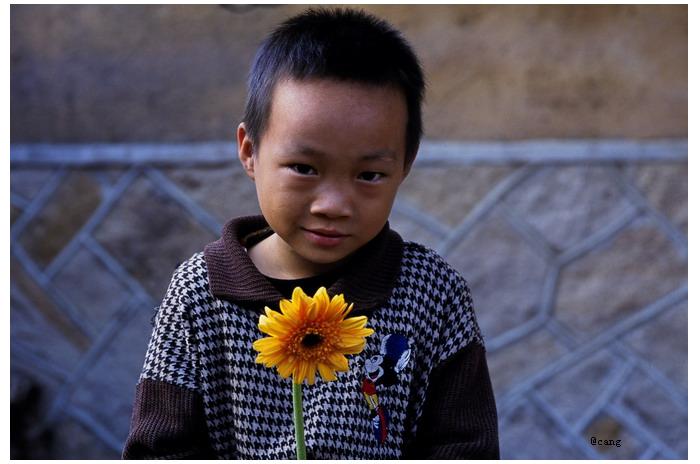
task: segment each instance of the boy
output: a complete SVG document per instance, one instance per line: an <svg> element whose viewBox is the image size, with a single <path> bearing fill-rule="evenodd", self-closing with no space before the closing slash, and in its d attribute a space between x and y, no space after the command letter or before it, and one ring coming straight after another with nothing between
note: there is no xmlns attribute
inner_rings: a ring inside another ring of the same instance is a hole
<svg viewBox="0 0 700 464"><path fill-rule="evenodd" d="M222 237L178 267L160 307L136 395L131 427L123 458L242 458L293 459L295 452L290 381L256 362L252 342L263 336L256 326L265 306L277 309L280 299L289 298L297 285L311 296L321 286L355 304L351 316L365 315L374 332L362 353L349 357L349 369L332 382L320 382L304 388L305 437L309 459L461 458L499 458L496 412L483 346L466 281L433 251L419 244L404 241L387 224L393 200L416 155L422 130L421 111L424 83L420 66L410 46L386 23L362 12L347 10L310 10L285 22L261 45L251 72L245 116L237 131L239 158L247 174L255 183L262 216L235 218L224 227Z"/></svg>

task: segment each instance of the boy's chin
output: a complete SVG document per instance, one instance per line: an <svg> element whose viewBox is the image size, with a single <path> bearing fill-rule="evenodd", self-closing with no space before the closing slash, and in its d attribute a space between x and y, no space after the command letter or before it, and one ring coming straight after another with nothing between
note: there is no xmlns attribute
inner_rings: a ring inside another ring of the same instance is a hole
<svg viewBox="0 0 700 464"><path fill-rule="evenodd" d="M335 265L340 264L348 259L354 252L348 253L315 253L311 254L306 258L308 262L320 266L331 266Z"/></svg>
<svg viewBox="0 0 700 464"><path fill-rule="evenodd" d="M321 267L331 268L342 264L351 258L358 249L353 249L351 250L330 250L326 251L312 250L308 252L299 254L308 262Z"/></svg>

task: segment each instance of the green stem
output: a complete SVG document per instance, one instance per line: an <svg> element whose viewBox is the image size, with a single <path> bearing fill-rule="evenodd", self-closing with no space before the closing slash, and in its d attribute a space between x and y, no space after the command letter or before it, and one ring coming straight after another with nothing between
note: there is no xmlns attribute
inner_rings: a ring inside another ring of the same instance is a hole
<svg viewBox="0 0 700 464"><path fill-rule="evenodd" d="M306 460L306 449L304 437L303 404L302 406L302 393L301 384L297 384L292 381L293 387L293 399L294 419L297 457L298 460Z"/></svg>

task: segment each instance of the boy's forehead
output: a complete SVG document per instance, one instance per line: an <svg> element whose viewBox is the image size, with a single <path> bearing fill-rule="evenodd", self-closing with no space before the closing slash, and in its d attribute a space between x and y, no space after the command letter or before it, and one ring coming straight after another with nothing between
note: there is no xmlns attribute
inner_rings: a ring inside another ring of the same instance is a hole
<svg viewBox="0 0 700 464"><path fill-rule="evenodd" d="M299 154L318 159L331 158L334 154L325 152L324 150L316 147L301 140L290 140L286 145L285 152L293 154ZM359 161L378 161L395 162L401 156L395 150L389 149L376 149L374 150L364 151L357 157Z"/></svg>
<svg viewBox="0 0 700 464"><path fill-rule="evenodd" d="M296 153L305 152L314 156L339 150L357 152L359 148L365 154L369 155L375 152L393 153L395 157L404 150L407 110L402 94L397 90L382 86L326 79L288 80L278 83L274 93L268 124L267 136L272 138L279 149L285 146L285 150L293 148Z"/></svg>
<svg viewBox="0 0 700 464"><path fill-rule="evenodd" d="M402 94L397 88L355 82L323 79L293 80L289 79L277 83L273 92L269 116L271 125L278 123L320 124L338 121L348 125L368 123L382 125L389 120L405 121L407 117L407 108Z"/></svg>

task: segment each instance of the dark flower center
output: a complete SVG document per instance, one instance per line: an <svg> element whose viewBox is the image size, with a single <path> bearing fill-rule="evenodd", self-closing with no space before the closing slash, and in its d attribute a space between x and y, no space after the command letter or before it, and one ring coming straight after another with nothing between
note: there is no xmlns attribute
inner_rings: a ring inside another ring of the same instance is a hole
<svg viewBox="0 0 700 464"><path fill-rule="evenodd" d="M301 345L305 348L313 348L319 345L324 339L318 334L310 333L305 335L301 341Z"/></svg>

